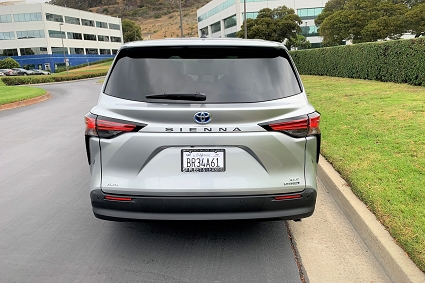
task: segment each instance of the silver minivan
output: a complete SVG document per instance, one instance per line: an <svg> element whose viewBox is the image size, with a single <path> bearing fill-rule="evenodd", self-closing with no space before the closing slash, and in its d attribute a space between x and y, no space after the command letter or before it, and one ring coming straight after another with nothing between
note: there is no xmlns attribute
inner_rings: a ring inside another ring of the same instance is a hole
<svg viewBox="0 0 425 283"><path fill-rule="evenodd" d="M191 38L142 41L125 44L118 52L103 85L98 102L85 117L86 125L86 149L91 172L90 195L94 215L100 219L113 220L211 220L234 219L301 219L313 214L317 194L316 174L320 145L320 115L308 101L300 78L287 50L281 43L258 40Z"/></svg>

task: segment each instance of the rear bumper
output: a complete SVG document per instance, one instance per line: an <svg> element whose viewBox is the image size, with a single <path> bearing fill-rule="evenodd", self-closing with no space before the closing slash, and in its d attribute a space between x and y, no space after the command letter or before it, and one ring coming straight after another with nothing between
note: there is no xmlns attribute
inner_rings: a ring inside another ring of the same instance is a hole
<svg viewBox="0 0 425 283"><path fill-rule="evenodd" d="M121 195L111 195L103 193L100 189L92 191L90 195L94 215L100 219L116 221L161 220L226 220L259 219L275 219L294 220L308 217L312 215L314 211L317 194L316 189L308 188L298 194L302 197L295 199L275 200L275 197L284 195L233 196L215 197L148 197ZM106 196L131 198L131 200L124 201L110 200L105 199Z"/></svg>

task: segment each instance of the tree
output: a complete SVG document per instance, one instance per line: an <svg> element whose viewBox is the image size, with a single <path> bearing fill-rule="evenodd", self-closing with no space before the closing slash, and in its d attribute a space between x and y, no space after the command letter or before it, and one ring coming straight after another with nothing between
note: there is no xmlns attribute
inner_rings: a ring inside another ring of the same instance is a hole
<svg viewBox="0 0 425 283"><path fill-rule="evenodd" d="M389 38L394 39L398 39L406 31L406 26L405 15L409 10L410 5L416 5L414 0L409 1L391 0L331 0L326 4L324 9L315 22L319 27L319 33L323 38L323 45L327 46L338 45L344 40L351 40L355 43L382 40Z"/></svg>
<svg viewBox="0 0 425 283"><path fill-rule="evenodd" d="M10 57L9 57L2 60L0 60L0 69L6 69L19 68L20 66L20 65L17 61Z"/></svg>
<svg viewBox="0 0 425 283"><path fill-rule="evenodd" d="M259 12L256 19L247 19L247 37L251 39L261 39L273 41L282 42L286 39L296 38L301 31L300 25L302 21L298 15L296 15L294 10L285 6L281 6L272 10L268 8L262 9ZM244 27L242 24L241 30L237 32L236 36L240 38L244 38Z"/></svg>
<svg viewBox="0 0 425 283"><path fill-rule="evenodd" d="M303 35L299 34L297 34L295 38L291 38L286 41L285 46L286 46L288 50L301 48L304 49L309 49L311 48L311 44Z"/></svg>
<svg viewBox="0 0 425 283"><path fill-rule="evenodd" d="M425 35L425 3L421 4L413 7L410 11L406 13L406 21L409 29L418 37L421 35Z"/></svg>
<svg viewBox="0 0 425 283"><path fill-rule="evenodd" d="M128 19L124 19L123 21L122 19L122 28L123 32L124 42L128 42L140 40L143 40L140 26L136 25L136 23Z"/></svg>

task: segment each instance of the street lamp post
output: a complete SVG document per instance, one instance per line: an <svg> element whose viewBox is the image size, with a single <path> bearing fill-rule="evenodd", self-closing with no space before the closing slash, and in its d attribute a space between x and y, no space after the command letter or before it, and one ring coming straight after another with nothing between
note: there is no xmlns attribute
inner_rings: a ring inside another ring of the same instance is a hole
<svg viewBox="0 0 425 283"><path fill-rule="evenodd" d="M62 29L61 29L63 25L63 23L58 24L60 25L60 31L62 43L63 50L64 60L65 65L66 69L66 73L68 74L68 66L67 61L66 54L64 46L63 36L62 33Z"/></svg>
<svg viewBox="0 0 425 283"><path fill-rule="evenodd" d="M183 31L182 16L182 11L181 4L181 0L179 0L179 4L180 18L180 25L181 33L181 37L183 37Z"/></svg>
<svg viewBox="0 0 425 283"><path fill-rule="evenodd" d="M244 38L247 39L247 24L246 9L246 0L244 0Z"/></svg>

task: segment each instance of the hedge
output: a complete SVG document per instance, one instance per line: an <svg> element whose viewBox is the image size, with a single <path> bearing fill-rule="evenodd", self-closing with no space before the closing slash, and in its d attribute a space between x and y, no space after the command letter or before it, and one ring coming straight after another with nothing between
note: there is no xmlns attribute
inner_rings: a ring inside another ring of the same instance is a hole
<svg viewBox="0 0 425 283"><path fill-rule="evenodd" d="M78 75L55 76L40 75L38 76L29 76L7 77L3 77L2 80L7 86L31 84L47 83L56 82L67 81L83 79L96 77L105 76L108 72L100 72L98 73L93 73Z"/></svg>
<svg viewBox="0 0 425 283"><path fill-rule="evenodd" d="M362 79L374 80L386 82L405 83L425 86L425 38L418 38L416 39L369 43L314 49L295 51L291 51L291 55L295 63L300 74L338 77Z"/></svg>

